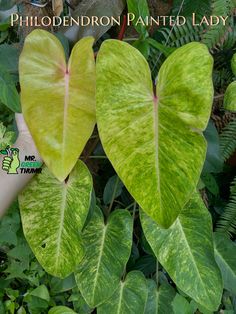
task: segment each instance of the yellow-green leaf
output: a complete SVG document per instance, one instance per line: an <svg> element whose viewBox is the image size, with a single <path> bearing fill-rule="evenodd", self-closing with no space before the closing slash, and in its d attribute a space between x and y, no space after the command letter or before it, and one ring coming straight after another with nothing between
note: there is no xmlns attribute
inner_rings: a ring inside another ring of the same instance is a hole
<svg viewBox="0 0 236 314"><path fill-rule="evenodd" d="M222 293L222 278L214 257L212 226L211 216L204 205L199 195L195 194L181 212L174 224L168 229L162 229L150 218L142 211L141 218L142 226L146 237L153 251L160 262L175 283L181 290L192 298L198 303L208 309L213 311L217 310L221 301Z"/></svg>
<svg viewBox="0 0 236 314"><path fill-rule="evenodd" d="M92 37L88 37L84 38L76 44L72 51L68 64L66 64L65 54L62 46L58 39L53 35L43 30L34 30L26 39L20 59L20 77L22 110L27 124L30 130L41 155L47 166L58 179L62 182L68 175L74 166L93 130L95 123L95 65L92 47L94 41Z"/></svg>
<svg viewBox="0 0 236 314"><path fill-rule="evenodd" d="M70 175L68 181L62 183L55 178L45 166L41 174L35 176L31 182L22 193L19 197L19 203L24 233L27 240L36 257L45 270L56 277L65 278L76 269L75 268L84 256L84 251L80 235L88 213L92 189L92 178L87 168L82 161L78 162Z"/></svg>
<svg viewBox="0 0 236 314"><path fill-rule="evenodd" d="M129 212L125 210L116 210L110 215L106 224L105 224L103 215L100 209L96 208L91 220L85 229L83 235L83 241L86 249L85 256L82 262L79 266L76 272L76 280L81 293L88 304L92 308L102 303L111 296L118 287L123 271L131 253L133 224L131 216Z"/></svg>
<svg viewBox="0 0 236 314"><path fill-rule="evenodd" d="M236 81L235 81L231 83L226 90L224 98L224 105L225 109L231 111L235 112L236 110Z"/></svg>
<svg viewBox="0 0 236 314"><path fill-rule="evenodd" d="M150 70L147 62L141 53L127 43L114 40L107 40L103 44L98 55L97 64L97 117L100 136L106 153L117 173L131 194L147 214L163 227L169 227L175 220L193 192L198 182L206 154L206 142L201 132L206 128L209 119L213 97L212 70L213 60L206 47L199 43L191 43L174 51L164 63L158 75L157 92L157 98L154 94Z"/></svg>

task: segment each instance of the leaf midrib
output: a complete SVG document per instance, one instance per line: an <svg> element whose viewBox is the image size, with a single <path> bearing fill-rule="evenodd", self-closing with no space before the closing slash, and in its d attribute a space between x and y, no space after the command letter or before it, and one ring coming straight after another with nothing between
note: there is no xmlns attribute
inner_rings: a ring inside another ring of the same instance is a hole
<svg viewBox="0 0 236 314"><path fill-rule="evenodd" d="M61 246L62 235L64 223L65 213L66 204L67 194L67 188L66 184L64 184L62 192L62 201L60 209L60 221L57 238L58 239L57 243L56 258L56 269L58 269L59 258Z"/></svg>
<svg viewBox="0 0 236 314"><path fill-rule="evenodd" d="M179 224L181 232L188 248L193 261L193 264L195 268L199 278L200 278L200 281L204 290L205 291L206 291L203 280L198 269L198 267L196 263L195 259L190 246L189 244L186 236L182 225L179 218L177 220L178 225Z"/></svg>
<svg viewBox="0 0 236 314"><path fill-rule="evenodd" d="M104 248L105 244L105 240L106 236L107 225L104 225L103 233L102 235L101 244L98 257L98 260L96 272L94 279L93 292L92 294L94 299L95 293L95 292L97 284L99 272L99 270L101 266L101 262Z"/></svg>

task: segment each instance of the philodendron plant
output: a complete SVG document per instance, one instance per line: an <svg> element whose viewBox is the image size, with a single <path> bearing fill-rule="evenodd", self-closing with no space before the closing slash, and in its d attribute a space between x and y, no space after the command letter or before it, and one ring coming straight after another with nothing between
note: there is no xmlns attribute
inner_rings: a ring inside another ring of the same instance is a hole
<svg viewBox="0 0 236 314"><path fill-rule="evenodd" d="M100 208L94 205L89 214L93 185L90 173L86 166L79 158L82 151L91 135L96 122L103 147L116 172L134 199L139 204L141 223L146 237L155 255L179 289L210 311L216 311L220 303L223 288L220 271L215 261L211 218L196 190L205 158L207 146L202 133L209 120L213 97L212 71L213 61L206 47L199 43L191 43L173 52L160 68L154 93L150 70L147 62L138 50L126 43L116 40L108 40L103 43L97 57L96 72L92 47L93 38L83 38L74 48L67 64L62 45L53 35L41 30L35 30L27 37L20 60L20 78L22 111L40 153L45 163L42 173L37 175L19 197L20 209L25 236L40 263L50 274L63 278L74 272L79 290L90 307L97 308L98 313L138 313L163 313L173 313L171 303L175 295L173 288L165 282L158 287L152 279L147 280L140 271L124 272L131 253L133 225L133 220L128 209L116 209L105 218Z"/></svg>

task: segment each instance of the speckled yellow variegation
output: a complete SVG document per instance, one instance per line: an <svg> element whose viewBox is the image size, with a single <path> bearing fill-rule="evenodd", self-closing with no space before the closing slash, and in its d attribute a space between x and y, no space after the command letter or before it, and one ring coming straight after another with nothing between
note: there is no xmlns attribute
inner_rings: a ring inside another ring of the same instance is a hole
<svg viewBox="0 0 236 314"><path fill-rule="evenodd" d="M201 305L212 312L217 310L221 301L223 287L222 282L221 274L214 258L213 237L211 216L200 197L196 192L181 212L174 224L168 229L164 229L159 226L147 215L141 211L141 222L146 237L155 255L161 264L165 269L177 287Z"/></svg>
<svg viewBox="0 0 236 314"><path fill-rule="evenodd" d="M56 179L46 167L43 168L42 174L36 175L22 193L19 197L19 204L24 234L30 246L36 257L44 269L53 276L64 278L74 271L76 267L84 256L84 249L81 238L81 232L85 222L89 209L92 190L92 178L85 164L79 160L71 173L67 182L61 182Z"/></svg>
<svg viewBox="0 0 236 314"><path fill-rule="evenodd" d="M21 91L21 99L23 115L35 141L37 147L44 161L53 174L61 181L65 179L71 171L82 151L94 128L95 122L95 64L92 46L94 41L92 37L83 38L73 48L68 64L66 62L64 50L58 39L53 35L48 32L41 30L36 30L27 36L22 53L20 57L19 67Z"/></svg>
<svg viewBox="0 0 236 314"><path fill-rule="evenodd" d="M202 134L209 120L213 97L212 71L213 60L205 45L193 42L178 49L166 60L159 71L156 90L154 93L150 70L147 62L140 52L128 44L115 40L107 40L103 44L99 52L97 60L97 72L96 107L99 132L104 149L119 176L131 194L147 214L163 227L168 228L175 220L193 192L198 182L206 154L206 142Z"/></svg>

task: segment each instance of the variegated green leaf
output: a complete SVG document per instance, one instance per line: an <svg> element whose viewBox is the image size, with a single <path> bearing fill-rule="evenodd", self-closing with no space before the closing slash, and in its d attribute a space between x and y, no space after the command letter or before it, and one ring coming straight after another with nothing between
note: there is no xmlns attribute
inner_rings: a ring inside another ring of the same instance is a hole
<svg viewBox="0 0 236 314"><path fill-rule="evenodd" d="M42 30L34 30L26 39L19 63L20 74L21 94L22 109L24 117L42 157L48 167L57 178L62 181L68 176L75 164L93 130L95 123L95 65L92 47L94 39L90 37L84 38L75 45L72 51L68 64L66 62L64 50L60 42L54 35Z"/></svg>
<svg viewBox="0 0 236 314"><path fill-rule="evenodd" d="M120 279L131 252L132 240L132 219L130 213L125 210L116 210L110 215L107 223L105 225L103 215L100 209L97 207L91 220L84 231L83 236L84 245L86 249L85 256L76 273L76 280L79 288L84 298L90 307L95 307L103 302L110 297L119 286Z"/></svg>
<svg viewBox="0 0 236 314"><path fill-rule="evenodd" d="M224 106L226 110L232 111L236 111L236 81L233 81L228 87L225 93L224 100Z"/></svg>
<svg viewBox="0 0 236 314"><path fill-rule="evenodd" d="M223 234L217 233L214 234L215 254L216 261L221 271L222 275L224 284L224 288L230 291L231 293L236 294L236 244L234 243L228 238Z"/></svg>
<svg viewBox="0 0 236 314"><path fill-rule="evenodd" d="M19 203L24 233L27 240L36 257L45 270L49 273L60 278L64 278L74 271L76 266L82 258L84 253L80 234L85 222L89 208L92 189L92 178L86 166L79 160L66 183L59 182L50 172L45 166L41 174L35 176L31 182L19 197Z"/></svg>
<svg viewBox="0 0 236 314"><path fill-rule="evenodd" d="M109 300L101 305L97 310L98 314L135 314L133 313L140 314L145 314L145 307L147 300L148 293L146 280L144 276L141 272L137 271L133 271L128 273L125 279L125 281L121 281L118 288Z"/></svg>
<svg viewBox="0 0 236 314"><path fill-rule="evenodd" d="M167 284L162 284L158 289L154 280L149 279L147 282L148 288L148 298L147 300L144 314L173 314L172 303L173 300L175 296L175 291L171 286Z"/></svg>
<svg viewBox="0 0 236 314"><path fill-rule="evenodd" d="M210 114L213 95L212 72L213 60L206 47L199 43L191 43L176 50L164 63L158 75L157 98L153 92L153 87L150 70L144 57L134 48L126 43L114 40L107 40L103 44L99 52L97 60L97 117L99 131L103 146L117 173L135 199L147 214L163 227L168 227L173 223L193 192L198 182L206 154L206 142L201 132L206 128Z"/></svg>
<svg viewBox="0 0 236 314"><path fill-rule="evenodd" d="M148 241L151 246L153 251L160 262L166 270L172 279L181 290L195 300L196 302L213 311L217 309L220 303L222 294L222 284L221 275L214 258L212 230L212 224L210 215L199 196L196 193L181 212L175 223L167 230L161 228L150 218L142 211L141 220L144 232Z"/></svg>

